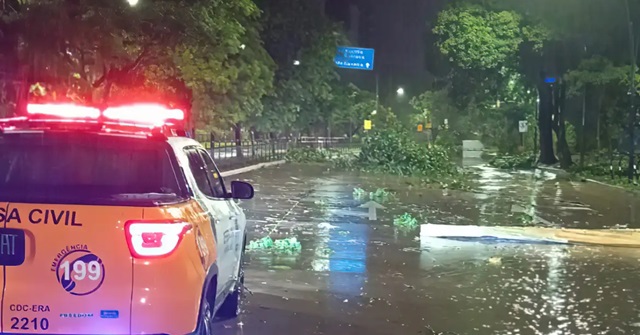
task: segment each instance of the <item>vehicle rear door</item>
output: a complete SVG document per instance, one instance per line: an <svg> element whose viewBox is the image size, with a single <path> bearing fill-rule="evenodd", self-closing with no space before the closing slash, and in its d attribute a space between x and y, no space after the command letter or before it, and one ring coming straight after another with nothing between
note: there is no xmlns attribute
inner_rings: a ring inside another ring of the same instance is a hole
<svg viewBox="0 0 640 335"><path fill-rule="evenodd" d="M168 155L168 144L123 136L106 136L88 133L45 132L0 136L0 201L7 201L0 219L0 252L4 241L9 251L14 252L15 264L7 264L11 258L0 258L5 262L1 322L2 333L49 334L129 334L133 273L132 259L124 229L125 221L144 219L144 207L149 206L146 197L172 196L179 192L173 167ZM24 261L18 262L23 254Z"/></svg>
<svg viewBox="0 0 640 335"><path fill-rule="evenodd" d="M142 218L142 209L134 207L118 207L11 203L8 207L8 214L3 222L4 232L21 232L13 238L0 237L0 246L6 247L17 255L24 255L24 262L18 265L4 267L5 275L2 321L2 331L6 333L97 334L128 334L129 330L132 269L130 253L124 238L123 225L129 218ZM7 246L2 245L5 239L9 242ZM21 241L23 233L25 242Z"/></svg>

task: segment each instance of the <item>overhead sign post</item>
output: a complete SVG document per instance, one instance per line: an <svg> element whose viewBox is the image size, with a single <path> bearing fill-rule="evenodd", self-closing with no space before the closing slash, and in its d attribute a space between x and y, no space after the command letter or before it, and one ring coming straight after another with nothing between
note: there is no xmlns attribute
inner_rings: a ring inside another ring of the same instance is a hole
<svg viewBox="0 0 640 335"><path fill-rule="evenodd" d="M344 46L338 46L334 59L334 63L337 67L347 69L352 69L369 71L373 71L374 67L374 59L375 49ZM376 73L376 110L379 110L378 77ZM371 130L371 120L364 120L364 130Z"/></svg>
<svg viewBox="0 0 640 335"><path fill-rule="evenodd" d="M337 67L348 69L368 70L371 71L374 69L374 49L341 46L337 48L337 52L334 58L334 62Z"/></svg>

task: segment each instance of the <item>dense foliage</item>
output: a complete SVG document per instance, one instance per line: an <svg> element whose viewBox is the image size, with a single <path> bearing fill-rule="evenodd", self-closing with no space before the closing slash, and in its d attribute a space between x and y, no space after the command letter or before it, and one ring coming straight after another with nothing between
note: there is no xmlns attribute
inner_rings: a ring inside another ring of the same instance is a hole
<svg viewBox="0 0 640 335"><path fill-rule="evenodd" d="M405 176L413 176L417 175L434 178L455 175L458 171L457 167L451 160L447 148L436 146L428 147L426 143L419 143L410 136L409 132L401 128L390 128L372 131L364 140L361 151L358 157L358 163L369 170Z"/></svg>
<svg viewBox="0 0 640 335"><path fill-rule="evenodd" d="M531 169L535 167L536 160L535 156L530 154L512 155L506 155L502 154L492 158L489 162L489 164L494 167L502 169Z"/></svg>
<svg viewBox="0 0 640 335"><path fill-rule="evenodd" d="M639 25L628 25L640 21L640 0L592 1L569 0L560 2L551 0L516 1L500 0L452 0L438 15L432 31L442 61L433 70L438 76L434 88L413 98L411 102L419 120L432 120L436 138L440 136L443 121L448 120L450 132L445 134L458 142L464 139L479 139L488 146L515 157L526 157L533 152L543 164L554 164L558 159L563 167L569 168L575 160L572 154L581 152L581 164L586 164L589 156L606 149L610 154L626 151L620 145L628 128L630 109L629 92L637 94L637 87L630 86L633 75L640 84L640 77L629 64L637 64ZM528 121L528 131L522 136L518 131L518 121Z"/></svg>
<svg viewBox="0 0 640 335"><path fill-rule="evenodd" d="M302 132L323 134L330 128L357 134L364 118L363 110L373 105L373 96L341 80L332 61L337 45L348 44L342 28L324 15L314 2L291 0L264 1L242 0L141 0L133 6L125 0L8 0L3 2L0 24L0 58L4 67L0 88L2 99L0 117L13 114L28 100L73 101L84 103L112 103L136 100L160 102L191 110L193 125L204 132L234 133L238 138L246 128L258 134Z"/></svg>

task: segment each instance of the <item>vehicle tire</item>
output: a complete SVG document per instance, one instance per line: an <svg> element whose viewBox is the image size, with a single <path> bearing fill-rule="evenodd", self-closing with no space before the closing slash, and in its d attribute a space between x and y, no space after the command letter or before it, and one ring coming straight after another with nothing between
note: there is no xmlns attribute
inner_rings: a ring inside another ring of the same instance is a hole
<svg viewBox="0 0 640 335"><path fill-rule="evenodd" d="M244 280L244 249L241 255L239 267L238 280L234 288L233 292L226 297L217 314L218 317L225 319L229 319L237 317L240 313L241 301L243 296Z"/></svg>
<svg viewBox="0 0 640 335"><path fill-rule="evenodd" d="M204 304L202 314L200 319L200 323L197 329L198 330L196 334L201 335L212 335L212 308L210 302L205 299L202 303Z"/></svg>

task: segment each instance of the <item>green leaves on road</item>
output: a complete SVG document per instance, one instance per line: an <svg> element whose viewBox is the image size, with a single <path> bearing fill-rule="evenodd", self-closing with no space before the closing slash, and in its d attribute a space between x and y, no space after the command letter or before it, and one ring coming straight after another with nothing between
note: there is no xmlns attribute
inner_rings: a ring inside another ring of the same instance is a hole
<svg viewBox="0 0 640 335"><path fill-rule="evenodd" d="M274 240L268 236L263 238L255 240L249 242L247 249L249 251L272 251L278 253L283 253L287 254L296 253L300 252L302 248L301 244L296 237L287 238L283 239L278 239Z"/></svg>
<svg viewBox="0 0 640 335"><path fill-rule="evenodd" d="M395 218L393 222L394 226L400 229L405 230L412 230L418 227L419 225L418 220L408 213L404 213L404 214Z"/></svg>
<svg viewBox="0 0 640 335"><path fill-rule="evenodd" d="M353 199L361 201L375 201L382 204L394 199L395 199L395 194L390 192L385 189L381 188L376 189L376 191L372 192L368 192L361 188L355 188L353 192Z"/></svg>

